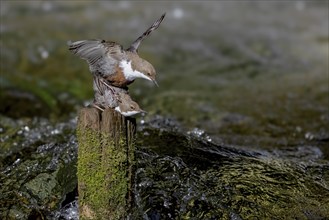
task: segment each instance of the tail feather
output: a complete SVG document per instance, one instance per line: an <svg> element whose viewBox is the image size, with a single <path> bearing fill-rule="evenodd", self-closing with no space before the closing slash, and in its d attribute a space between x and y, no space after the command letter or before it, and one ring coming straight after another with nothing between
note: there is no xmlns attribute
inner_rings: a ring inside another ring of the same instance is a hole
<svg viewBox="0 0 329 220"><path fill-rule="evenodd" d="M135 40L127 50L132 52L137 53L138 48L140 44L146 37L150 35L152 31L156 30L160 25L166 14L165 12L161 17L157 20L139 37Z"/></svg>

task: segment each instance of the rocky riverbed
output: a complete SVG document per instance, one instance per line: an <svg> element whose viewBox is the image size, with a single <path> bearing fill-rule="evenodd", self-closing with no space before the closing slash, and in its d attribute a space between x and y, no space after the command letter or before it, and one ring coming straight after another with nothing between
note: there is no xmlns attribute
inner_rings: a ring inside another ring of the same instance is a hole
<svg viewBox="0 0 329 220"><path fill-rule="evenodd" d="M271 219L329 219L329 64L328 1L283 1L161 2L99 2L78 1L64 2L42 1L1 1L0 42L1 73L0 80L0 219L77 219L76 182L77 141L75 135L77 111L92 100L92 80L86 63L72 55L67 48L66 41L96 38L118 41L126 47L163 13L168 12L164 22L139 48L139 55L151 62L157 68L159 88L154 87L151 83L138 80L131 86L131 95L148 114L138 118L138 140L136 184L136 208L132 214L135 219Z"/></svg>

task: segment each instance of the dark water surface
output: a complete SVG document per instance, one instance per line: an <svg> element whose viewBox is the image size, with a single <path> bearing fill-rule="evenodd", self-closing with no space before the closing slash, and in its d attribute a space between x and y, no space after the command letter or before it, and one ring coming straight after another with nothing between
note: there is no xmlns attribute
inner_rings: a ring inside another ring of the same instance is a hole
<svg viewBox="0 0 329 220"><path fill-rule="evenodd" d="M77 111L92 99L91 75L85 62L70 54L65 43L69 40L99 38L120 42L125 48L155 20L165 11L167 16L159 28L139 47L139 54L155 66L160 87L156 88L151 83L138 80L130 87L130 94L148 114L138 118L138 165L135 190L137 207L132 214L133 219L329 219L329 59L328 1L277 1L167 2L45 1L1 1L0 42L1 73L0 78L0 219L23 219L41 217L49 219L76 219L76 161L77 144L75 133Z"/></svg>

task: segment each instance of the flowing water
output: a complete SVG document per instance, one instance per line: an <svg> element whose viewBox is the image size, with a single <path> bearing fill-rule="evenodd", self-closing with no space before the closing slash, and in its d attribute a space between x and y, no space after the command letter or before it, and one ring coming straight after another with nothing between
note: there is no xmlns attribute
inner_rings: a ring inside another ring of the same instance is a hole
<svg viewBox="0 0 329 220"><path fill-rule="evenodd" d="M273 1L163 2L49 1L1 1L0 42L1 51L0 100L0 219L78 219L76 180L77 141L75 135L77 111L92 99L91 75L85 62L70 54L65 43L69 40L99 38L120 42L125 48L155 20L163 13L168 12L161 26L139 47L139 54L155 66L160 87L156 88L151 83L138 80L130 86L130 94L148 114L144 117L138 117L138 143L135 194L136 207L130 215L135 219L329 219L329 58L328 1L303 1L277 2Z"/></svg>

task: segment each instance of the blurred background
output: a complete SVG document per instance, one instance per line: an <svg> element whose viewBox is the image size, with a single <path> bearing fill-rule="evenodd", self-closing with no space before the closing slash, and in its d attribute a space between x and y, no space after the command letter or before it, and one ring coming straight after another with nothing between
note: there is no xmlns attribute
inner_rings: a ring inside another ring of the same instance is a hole
<svg viewBox="0 0 329 220"><path fill-rule="evenodd" d="M258 136L256 141L268 141L272 138L277 138L281 144L287 144L291 139L304 138L306 133L328 132L328 70L328 13L326 1L309 2L305 1L278 2L272 1L242 2L238 1L228 2L154 2L142 1L136 2L74 1L70 2L48 1L1 1L1 113L11 117L49 117L57 119L76 114L77 110L90 101L93 95L91 75L86 62L72 55L67 48L67 41L98 38L115 41L121 44L126 48L163 13L168 14L158 30L140 45L139 54L155 66L160 88L156 88L150 83L138 79L130 88L131 96L149 113L147 117L151 117L157 114L175 118L189 128L197 127L203 129L225 142L235 142L230 138L232 134L239 135Z"/></svg>
<svg viewBox="0 0 329 220"><path fill-rule="evenodd" d="M205 130L225 142L231 142L231 134L256 136L266 142L273 138L279 138L281 144L287 144L291 139L304 138L306 133L328 132L328 59L328 13L326 1L256 2L227 1L217 2L155 2L141 1L137 2L73 1L69 2L51 1L1 1L1 113L11 117L49 117L57 119L70 115L75 115L78 109L92 99L91 75L86 62L72 55L67 48L67 41L97 38L115 41L127 48L147 27L163 13L168 13L162 25L140 46L139 55L155 65L160 88L156 88L150 83L138 79L130 88L131 96L149 113L147 117L158 115L174 117L188 127L197 127Z"/></svg>
<svg viewBox="0 0 329 220"><path fill-rule="evenodd" d="M19 158L11 156L11 147L15 146L11 140L19 130L25 132L33 126L42 128L43 124L38 119L54 124L74 120L79 109L88 104L93 98L92 78L86 62L68 52L67 41L72 41L97 38L119 42L125 49L157 19L166 11L166 16L160 27L139 46L139 55L153 64L157 72L158 89L151 82L136 80L129 88L132 97L148 114L143 117L138 117L139 124L158 119L170 119L176 121L183 130L219 144L257 150L261 152L272 152L276 150L275 154L295 158L295 155L311 155L311 160L316 158L328 165L329 155L329 97L328 48L329 44L328 21L328 1L295 1L154 1L118 1L114 2L102 1L1 1L0 46L1 69L0 84L1 143L7 147L2 149L3 155L8 155L2 163L3 167ZM328 188L328 178L324 184ZM9 130L16 125L17 129ZM55 129L50 132L61 132Z"/></svg>

